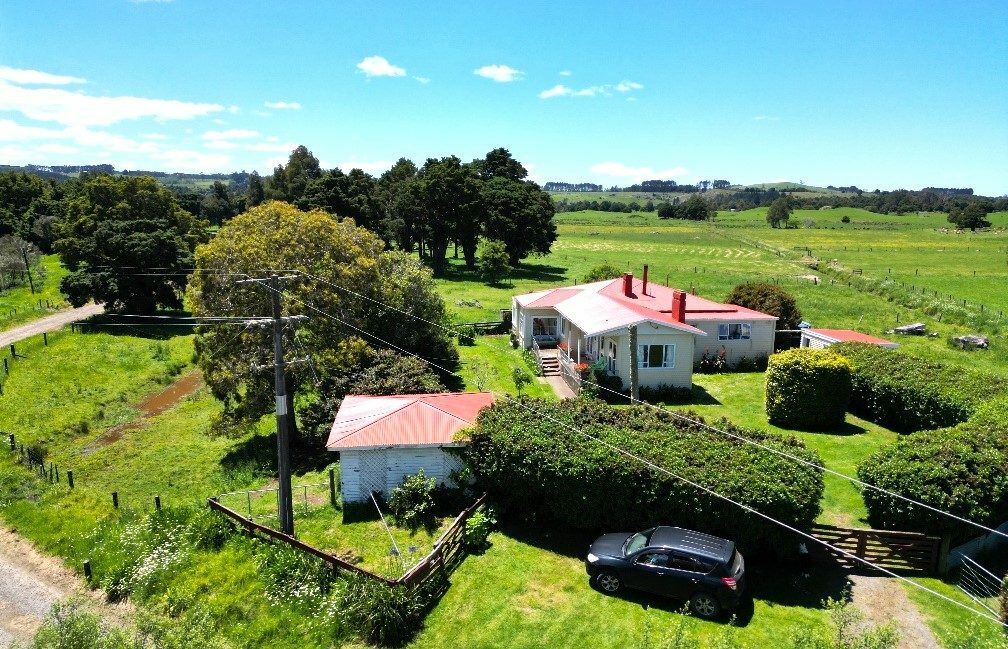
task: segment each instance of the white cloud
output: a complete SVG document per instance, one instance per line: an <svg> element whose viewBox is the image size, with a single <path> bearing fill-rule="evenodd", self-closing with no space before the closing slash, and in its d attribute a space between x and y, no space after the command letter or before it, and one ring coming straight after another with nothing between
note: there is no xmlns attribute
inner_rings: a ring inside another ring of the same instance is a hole
<svg viewBox="0 0 1008 649"><path fill-rule="evenodd" d="M487 65L474 70L474 74L501 83L506 83L519 80L524 76L523 72L506 65L496 65Z"/></svg>
<svg viewBox="0 0 1008 649"><path fill-rule="evenodd" d="M211 140L204 143L204 147L208 149L223 150L228 150L237 148L237 144L228 140Z"/></svg>
<svg viewBox="0 0 1008 649"><path fill-rule="evenodd" d="M7 67L0 67L0 80L8 81L13 83L25 85L56 85L79 84L87 83L85 79L78 77L58 75L30 69L19 69Z"/></svg>
<svg viewBox="0 0 1008 649"><path fill-rule="evenodd" d="M267 159L263 161L264 168L271 171L278 165L287 163L289 159L289 156L275 156Z"/></svg>
<svg viewBox="0 0 1008 649"><path fill-rule="evenodd" d="M429 83L431 80L430 78L421 76L414 76L413 78L418 82L425 85Z"/></svg>
<svg viewBox="0 0 1008 649"><path fill-rule="evenodd" d="M636 90L643 89L643 85L639 83L631 81L624 80L615 86L615 89L619 92L628 92L632 90Z"/></svg>
<svg viewBox="0 0 1008 649"><path fill-rule="evenodd" d="M242 129L231 129L220 131L211 130L203 133L202 138L205 140L221 140L244 139L259 137L259 132L254 130Z"/></svg>
<svg viewBox="0 0 1008 649"><path fill-rule="evenodd" d="M647 180L666 180L680 177L687 174L688 170L681 166L660 170L656 170L648 166L632 167L619 162L610 161L595 164L590 167L591 172L601 175L628 179L636 181Z"/></svg>
<svg viewBox="0 0 1008 649"><path fill-rule="evenodd" d="M232 114L236 114L240 111L240 107L236 105L231 105L227 108L228 112Z"/></svg>
<svg viewBox="0 0 1008 649"><path fill-rule="evenodd" d="M374 174L386 171L392 167L394 163L387 161L381 161L365 162L353 160L341 162L336 165L340 170L348 171L355 168L360 169L370 174Z"/></svg>
<svg viewBox="0 0 1008 649"><path fill-rule="evenodd" d="M624 80L617 84L607 84L591 86L576 90L568 86L562 84L558 84L550 88L539 93L539 98L544 99L559 97L585 97L608 96L615 92L625 93L637 90L643 89L643 85L637 82Z"/></svg>
<svg viewBox="0 0 1008 649"><path fill-rule="evenodd" d="M70 146L57 143L48 143L37 146L36 150L41 153L48 154L70 154L77 153L80 149Z"/></svg>
<svg viewBox="0 0 1008 649"><path fill-rule="evenodd" d="M60 129L54 129L32 126L25 126L9 120L0 119L0 141L9 142L67 141L79 146L119 153L151 153L158 150L159 145L151 141L140 141L105 131L97 131L80 126L71 126Z"/></svg>
<svg viewBox="0 0 1008 649"><path fill-rule="evenodd" d="M162 133L145 133L140 135L142 138L152 140L166 140L170 138L167 135Z"/></svg>
<svg viewBox="0 0 1008 649"><path fill-rule="evenodd" d="M34 120L55 122L69 126L107 126L121 121L148 118L160 120L186 120L224 110L223 106L216 104L154 99L128 96L110 97L93 96L54 88L24 88L0 81L0 111L18 112Z"/></svg>
<svg viewBox="0 0 1008 649"><path fill-rule="evenodd" d="M264 101L264 106L271 109L280 110L299 110L302 108L301 104L297 102L277 101Z"/></svg>
<svg viewBox="0 0 1008 649"><path fill-rule="evenodd" d="M753 121L778 121L779 118L774 116L760 115L752 117Z"/></svg>
<svg viewBox="0 0 1008 649"><path fill-rule="evenodd" d="M558 84L550 88L539 93L539 98L544 99L562 96L568 96L574 93L572 89L562 84Z"/></svg>
<svg viewBox="0 0 1008 649"><path fill-rule="evenodd" d="M405 76L407 71L403 68L392 64L386 59L380 55L366 57L355 66L368 77L377 77L381 76L398 77Z"/></svg>
<svg viewBox="0 0 1008 649"><path fill-rule="evenodd" d="M559 72L560 77L561 76L568 77L572 75L572 72L569 70L563 70Z"/></svg>

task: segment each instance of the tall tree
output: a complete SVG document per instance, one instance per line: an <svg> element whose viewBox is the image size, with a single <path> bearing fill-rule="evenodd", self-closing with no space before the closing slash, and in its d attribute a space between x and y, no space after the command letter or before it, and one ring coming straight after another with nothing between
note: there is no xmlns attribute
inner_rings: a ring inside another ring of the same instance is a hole
<svg viewBox="0 0 1008 649"><path fill-rule="evenodd" d="M296 204L302 209L320 209L337 216L353 218L356 224L380 235L383 234L379 225L379 209L376 197L376 182L374 178L360 169L352 169L348 175L337 168L308 183L303 198Z"/></svg>
<svg viewBox="0 0 1008 649"><path fill-rule="evenodd" d="M443 327L449 322L445 306L434 287L430 271L404 252L383 252L384 245L373 233L320 210L301 211L289 204L269 201L229 220L210 243L196 250L196 269L216 269L262 277L263 259L268 259L271 266L303 274L286 288L283 303L287 313L309 315L309 320L297 326L297 342L290 341L300 355L308 354L323 381L358 366L362 355L383 344L358 332L365 331L451 370L457 361L457 352ZM247 329L231 343L235 333L232 327L203 327L196 337L197 360L211 389L233 416L254 420L272 408L272 380L268 373L250 371L250 362L265 362L273 356L270 330ZM196 315L235 316L268 313L272 293L261 285L236 285L232 275L195 272L187 297ZM292 366L288 386L293 394L308 394L313 391L307 366Z"/></svg>
<svg viewBox="0 0 1008 649"><path fill-rule="evenodd" d="M409 252L413 251L418 239L417 223L420 212L417 187L415 181L418 171L416 165L406 158L400 158L389 170L382 174L378 180L375 195L382 217L382 229L386 234L383 238L396 243L400 249Z"/></svg>
<svg viewBox="0 0 1008 649"><path fill-rule="evenodd" d="M774 228L785 226L789 220L792 212L792 208L790 198L785 195L778 198L772 202L768 210L766 218L768 223Z"/></svg>
<svg viewBox="0 0 1008 649"><path fill-rule="evenodd" d="M172 193L150 177L97 175L84 180L77 194L69 201L66 217L58 225L55 249L70 272L62 280L61 289L76 307L92 299L112 310L124 309L148 314L159 307L180 308L195 247L209 238L206 222L181 209ZM141 269L159 269L159 273L143 274Z"/></svg>
<svg viewBox="0 0 1008 649"><path fill-rule="evenodd" d="M236 214L236 210L228 187L222 181L214 181L211 191L201 202L200 215L212 225L219 226Z"/></svg>
<svg viewBox="0 0 1008 649"><path fill-rule="evenodd" d="M965 208L961 208L957 205L952 207L948 216L948 221L953 224L959 229L967 229L974 230L991 226L991 222L986 218L990 210L989 207L985 201L974 200L968 203Z"/></svg>
<svg viewBox="0 0 1008 649"><path fill-rule="evenodd" d="M262 178L257 171L253 171L249 176L248 185L245 192L246 206L247 209L257 206L265 201L265 190Z"/></svg>
<svg viewBox="0 0 1008 649"><path fill-rule="evenodd" d="M323 176L318 159L304 145L300 145L291 152L286 166L280 165L276 168L267 188L267 197L296 204L302 199L308 183Z"/></svg>
<svg viewBox="0 0 1008 649"><path fill-rule="evenodd" d="M532 253L547 254L557 237L556 227L553 220L555 209L551 197L534 183L511 180L503 176L496 176L482 186L482 202L484 207L483 230L484 236L502 241L507 251L511 265L516 266L523 259Z"/></svg>
<svg viewBox="0 0 1008 649"><path fill-rule="evenodd" d="M451 156L438 159L428 159L418 174L418 191L422 220L421 224L422 238L426 243L435 276L442 276L446 268L446 253L450 243L455 240L463 247L467 266L474 267L480 226L479 216L481 211L480 180L471 166L462 164L459 158Z"/></svg>
<svg viewBox="0 0 1008 649"><path fill-rule="evenodd" d="M46 202L51 198L52 188L50 184L38 176L22 172L0 172L0 235L13 234L25 239L30 239L37 216L51 212L51 206Z"/></svg>
<svg viewBox="0 0 1008 649"><path fill-rule="evenodd" d="M481 179L488 181L498 177L516 181L524 180L529 173L520 162L513 158L511 154L507 149L500 147L489 151L482 160L478 159L473 161Z"/></svg>

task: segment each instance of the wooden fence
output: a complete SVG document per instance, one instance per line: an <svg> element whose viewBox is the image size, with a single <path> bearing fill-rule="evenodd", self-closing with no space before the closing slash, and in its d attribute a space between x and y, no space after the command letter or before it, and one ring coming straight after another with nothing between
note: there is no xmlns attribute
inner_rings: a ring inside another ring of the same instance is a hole
<svg viewBox="0 0 1008 649"><path fill-rule="evenodd" d="M943 555L948 553L941 538L918 533L898 531L841 528L817 524L810 530L813 536L857 557L891 570L936 573L942 571ZM809 552L836 558L843 566L864 568L865 564L814 543Z"/></svg>
<svg viewBox="0 0 1008 649"><path fill-rule="evenodd" d="M449 574L465 556L464 532L466 521L485 505L487 496L483 494L474 504L460 513L448 528L436 541L431 552L402 576L392 580L350 563L283 533L260 524L219 503L216 498L209 499L208 504L210 508L224 515L253 535L258 534L271 540L284 543L299 550L317 557L336 569L363 575L390 586L403 586L415 588L438 576Z"/></svg>

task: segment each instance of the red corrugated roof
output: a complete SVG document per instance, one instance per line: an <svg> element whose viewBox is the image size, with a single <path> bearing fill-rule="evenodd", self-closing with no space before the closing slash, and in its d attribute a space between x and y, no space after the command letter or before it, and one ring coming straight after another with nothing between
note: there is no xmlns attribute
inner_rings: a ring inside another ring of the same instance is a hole
<svg viewBox="0 0 1008 649"><path fill-rule="evenodd" d="M481 409L492 404L495 398L489 393L442 393L430 394L382 396L348 395L343 401L334 421L326 447L331 450L400 446L429 446L452 444L457 431L472 424Z"/></svg>
<svg viewBox="0 0 1008 649"><path fill-rule="evenodd" d="M807 329L806 331L831 339L836 342L857 342L874 344L879 345L896 345L893 342L852 330L846 329Z"/></svg>
<svg viewBox="0 0 1008 649"><path fill-rule="evenodd" d="M544 295L534 300L525 306L527 308L553 307L563 301L580 293L582 289L574 288L560 288L549 291Z"/></svg>

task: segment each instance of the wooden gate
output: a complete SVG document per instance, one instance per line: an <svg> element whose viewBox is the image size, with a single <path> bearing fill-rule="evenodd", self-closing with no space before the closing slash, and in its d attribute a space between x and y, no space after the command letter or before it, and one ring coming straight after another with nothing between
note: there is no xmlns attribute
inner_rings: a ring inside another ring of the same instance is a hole
<svg viewBox="0 0 1008 649"><path fill-rule="evenodd" d="M943 542L941 538L919 533L883 530L841 528L823 525L815 525L810 532L813 536L854 556L890 570L938 573L940 566ZM865 564L839 552L833 551L815 543L808 543L810 553L834 558L843 565L854 568L867 568Z"/></svg>

